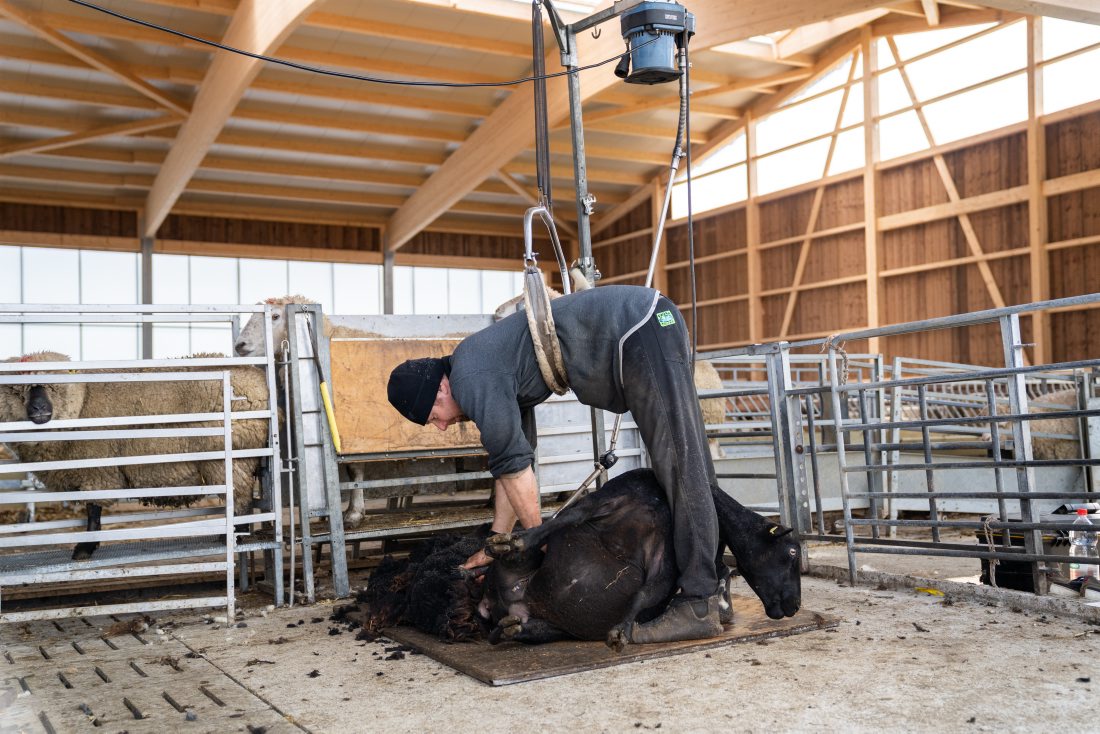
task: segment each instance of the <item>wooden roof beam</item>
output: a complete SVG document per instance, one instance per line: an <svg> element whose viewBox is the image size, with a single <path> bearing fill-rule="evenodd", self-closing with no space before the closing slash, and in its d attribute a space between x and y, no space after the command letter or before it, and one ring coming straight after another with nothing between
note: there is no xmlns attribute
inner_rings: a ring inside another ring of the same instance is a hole
<svg viewBox="0 0 1100 734"><path fill-rule="evenodd" d="M99 127L75 133L39 140L0 147L0 159L21 155L35 154L53 151L108 137L124 135L134 135L177 125L183 120L174 114Z"/></svg>
<svg viewBox="0 0 1100 734"><path fill-rule="evenodd" d="M938 26L940 21L939 8L938 4L936 0L921 0L921 5L929 26Z"/></svg>
<svg viewBox="0 0 1100 734"><path fill-rule="evenodd" d="M890 12L888 8L875 8L850 15L797 27L793 29L775 43L777 52L780 57L799 53L851 31L886 15Z"/></svg>
<svg viewBox="0 0 1100 734"><path fill-rule="evenodd" d="M1100 5L1094 0L977 0L981 5L1010 12L1051 17L1072 21L1100 25Z"/></svg>
<svg viewBox="0 0 1100 734"><path fill-rule="evenodd" d="M0 0L0 14L32 31L40 37L96 69L112 75L137 92L153 100L159 105L185 117L189 112L186 106L134 74L127 67L108 58L97 52L85 47L46 24L40 17L15 6L6 0Z"/></svg>
<svg viewBox="0 0 1100 734"><path fill-rule="evenodd" d="M496 39L472 37L467 34L455 34L325 12L318 12L311 15L303 24L308 27L324 28L353 34L420 43L432 46L445 47L524 58L530 58L530 47L526 44L501 41ZM237 3L233 0L145 0L150 4L203 12L226 16L232 15ZM530 10L518 4L514 9L523 14L519 18L529 18ZM467 10L457 6L456 10Z"/></svg>
<svg viewBox="0 0 1100 734"><path fill-rule="evenodd" d="M198 91L193 108L194 114L184 123L149 193L146 203L144 234L153 237L229 118L248 86L259 72L263 61L227 52L219 52L214 57L204 81ZM230 23L223 40L228 45L257 53L266 54L276 49L319 0L242 0Z"/></svg>
<svg viewBox="0 0 1100 734"><path fill-rule="evenodd" d="M393 216L385 230L385 248L397 250L474 187L503 167L516 155L530 147L533 134L532 126L533 100L531 95L517 93L508 97ZM825 4L815 0L791 0L782 4L769 0L744 0L734 5L718 0L697 0L692 6L699 30L692 42L695 49L705 49L762 34L867 10L879 6L879 0L838 0ZM578 58L581 65L608 58L622 51L621 37L616 33L605 32L598 39L582 36ZM581 103L618 81L606 67L586 75L581 86ZM547 98L550 124L555 124L567 115L568 103L566 84L549 85ZM557 67L558 54L556 47L548 55L548 69Z"/></svg>

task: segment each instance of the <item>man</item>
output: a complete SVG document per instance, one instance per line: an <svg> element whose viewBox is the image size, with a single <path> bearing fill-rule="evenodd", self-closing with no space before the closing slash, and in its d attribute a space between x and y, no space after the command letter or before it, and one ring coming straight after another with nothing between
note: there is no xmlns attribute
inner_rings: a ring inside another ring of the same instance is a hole
<svg viewBox="0 0 1100 734"><path fill-rule="evenodd" d="M582 403L616 413L632 412L672 511L680 591L660 618L634 628L632 639L637 643L709 638L721 634L716 556L718 544L717 519L709 488L715 479L693 379L685 325L677 308L656 290L637 286L605 286L557 298L550 303L569 385ZM534 438L528 413L552 394L540 373L525 314L520 312L464 339L450 357L409 360L392 370L387 391L391 404L410 421L444 430L458 421L474 420L488 455L489 469L496 480L493 533L511 532L517 519L525 529L540 525L539 492L534 473ZM490 562L482 550L466 562L467 569Z"/></svg>

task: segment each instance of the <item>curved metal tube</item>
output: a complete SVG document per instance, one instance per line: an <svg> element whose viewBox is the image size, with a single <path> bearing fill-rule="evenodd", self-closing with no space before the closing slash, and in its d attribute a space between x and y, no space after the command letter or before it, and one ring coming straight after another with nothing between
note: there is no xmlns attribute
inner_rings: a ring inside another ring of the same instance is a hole
<svg viewBox="0 0 1100 734"><path fill-rule="evenodd" d="M539 206L529 207L524 214L523 226L525 247L525 263L530 266L537 262L533 247L533 239L532 222L534 217L537 213L549 232L556 256L563 285L563 291L566 295L572 292L572 286L560 241L552 216L545 206Z"/></svg>

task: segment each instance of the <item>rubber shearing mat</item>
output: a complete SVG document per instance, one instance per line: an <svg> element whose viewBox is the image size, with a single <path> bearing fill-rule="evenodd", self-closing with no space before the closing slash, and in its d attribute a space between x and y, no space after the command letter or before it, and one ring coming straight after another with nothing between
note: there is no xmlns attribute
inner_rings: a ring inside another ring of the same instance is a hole
<svg viewBox="0 0 1100 734"><path fill-rule="evenodd" d="M769 620L757 598L734 595L732 599L735 614L734 623L726 627L722 636L712 639L642 645L628 645L622 653L613 652L603 642L581 641L565 641L531 646L510 642L493 646L484 641L458 644L444 642L410 627L390 628L384 631L387 637L413 648L437 661L485 683L496 686L536 680L643 660L654 659L729 645L785 636L838 626L840 619L802 609L793 617L780 620Z"/></svg>

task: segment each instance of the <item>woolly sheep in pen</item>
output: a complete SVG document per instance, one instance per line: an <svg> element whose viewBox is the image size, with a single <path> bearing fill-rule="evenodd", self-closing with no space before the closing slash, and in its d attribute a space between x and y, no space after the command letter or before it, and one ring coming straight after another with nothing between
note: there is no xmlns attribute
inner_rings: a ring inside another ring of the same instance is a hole
<svg viewBox="0 0 1100 734"><path fill-rule="evenodd" d="M267 299L261 303L275 306L270 313L272 337L272 344L276 345L277 353L281 353L281 344L288 336L286 304L314 304L318 302L303 295L286 295ZM241 330L234 347L237 354L243 357L266 356L263 313L254 313ZM392 462L358 462L341 464L342 469L347 475L348 480L357 482L372 479L390 479L404 476L406 472ZM365 508L365 499L362 490L353 490L344 519L345 524L351 528L363 520ZM323 322L324 336L355 336L359 332L341 327L334 329L326 315ZM279 369L277 376L281 388L282 373Z"/></svg>
<svg viewBox="0 0 1100 734"><path fill-rule="evenodd" d="M0 387L0 422L29 420L41 424L53 420L117 416L213 413L222 411L222 386L220 381L175 382L71 383ZM219 460L45 471L36 473L49 491L68 491L213 485L224 483L224 466ZM160 438L22 442L14 447L23 462L34 462L222 450L225 444L221 436ZM235 412L267 409L267 384L263 371L253 367L230 368ZM251 506L260 458L236 458L233 463L234 508L237 514L246 514ZM264 419L234 421L233 449L263 448L268 444L268 428ZM173 496L144 499L143 503L171 507L186 506L198 500L198 496ZM99 530L101 509L112 504L110 500L87 502L88 530ZM65 355L47 351L5 361L38 362L70 361ZM81 543L74 553L74 559L88 558L99 543ZM220 420L200 423L168 424L160 427L220 427ZM125 372L170 371L175 368L155 368ZM223 355L200 354L194 357L219 357Z"/></svg>
<svg viewBox="0 0 1100 734"><path fill-rule="evenodd" d="M1079 418L1074 417L1054 417L1035 420L1031 421L1033 459L1080 459L1082 455L1078 437ZM1051 412L1079 409L1077 391L1073 389L1055 391L1033 399L1032 412ZM1047 434L1070 435L1073 439L1041 436L1035 434Z"/></svg>

